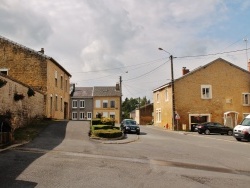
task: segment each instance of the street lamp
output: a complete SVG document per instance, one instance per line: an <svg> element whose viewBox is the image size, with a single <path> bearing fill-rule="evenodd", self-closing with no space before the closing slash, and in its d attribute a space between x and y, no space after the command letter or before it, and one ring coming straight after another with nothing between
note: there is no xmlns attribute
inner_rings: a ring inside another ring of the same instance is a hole
<svg viewBox="0 0 250 188"><path fill-rule="evenodd" d="M158 49L163 51L169 54L171 56L169 56L171 63L171 79L172 95L172 122L173 130L175 130L175 100L174 85L174 79L173 64L173 56L167 51L161 48L158 48Z"/></svg>

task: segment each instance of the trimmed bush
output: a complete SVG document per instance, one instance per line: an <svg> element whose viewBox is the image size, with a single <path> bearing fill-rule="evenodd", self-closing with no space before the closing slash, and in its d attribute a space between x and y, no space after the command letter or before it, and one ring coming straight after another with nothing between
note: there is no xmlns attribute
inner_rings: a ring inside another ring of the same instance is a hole
<svg viewBox="0 0 250 188"><path fill-rule="evenodd" d="M104 130L113 129L118 130L121 128L117 127L113 127L112 125L93 125L92 128L92 130Z"/></svg>
<svg viewBox="0 0 250 188"><path fill-rule="evenodd" d="M114 126L115 124L115 120L112 118L108 118L104 117L102 118L98 118L92 119L92 125L110 125Z"/></svg>
<svg viewBox="0 0 250 188"><path fill-rule="evenodd" d="M122 136L122 131L115 129L109 129L105 130L96 130L92 131L92 134L97 137L108 138L117 138Z"/></svg>

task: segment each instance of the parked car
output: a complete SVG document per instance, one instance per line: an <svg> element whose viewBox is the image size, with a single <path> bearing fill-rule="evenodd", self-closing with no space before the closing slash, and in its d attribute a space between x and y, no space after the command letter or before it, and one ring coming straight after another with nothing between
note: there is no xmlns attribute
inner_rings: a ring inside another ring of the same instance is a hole
<svg viewBox="0 0 250 188"><path fill-rule="evenodd" d="M207 135L211 133L217 133L222 135L224 134L231 135L229 136L233 135L233 129L230 127L228 127L216 122L206 122L204 123L198 124L198 133L201 134L203 133Z"/></svg>
<svg viewBox="0 0 250 188"><path fill-rule="evenodd" d="M122 131L125 133L136 133L138 136L140 133L140 128L138 124L137 124L135 120L129 119L125 119L121 122L121 126L120 126Z"/></svg>
<svg viewBox="0 0 250 188"><path fill-rule="evenodd" d="M234 126L233 135L237 141L241 141L242 139L250 141L250 115L246 116L240 124L235 127Z"/></svg>

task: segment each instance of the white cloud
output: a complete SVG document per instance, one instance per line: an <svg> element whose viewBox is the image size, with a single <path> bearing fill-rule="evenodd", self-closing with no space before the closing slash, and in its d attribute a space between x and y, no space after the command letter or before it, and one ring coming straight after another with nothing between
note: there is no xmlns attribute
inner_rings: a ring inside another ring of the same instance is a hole
<svg viewBox="0 0 250 188"><path fill-rule="evenodd" d="M247 11L250 5L246 1L229 4L226 0L191 0L129 0L65 0L55 1L45 0L41 1L29 0L2 0L0 6L0 34L36 50L45 47L45 53L55 59L72 74L72 82L76 82L80 86L107 85L115 85L121 75L124 81L124 96L133 97L152 97L152 89L166 82L170 77L168 54L158 50L159 46L176 56L197 55L217 52L230 45L230 50L245 46L242 41L232 45L236 40L250 32L245 30L233 39L231 33L242 27L240 22L232 22L232 16L238 16L232 13L236 11ZM218 56L187 59L174 59L175 77L181 76L181 68L185 66L191 70L217 58ZM247 63L240 63L245 61L247 55L242 54L218 55L232 61L243 67ZM156 67L165 62L162 67L153 71ZM166 58L158 61L151 61L162 58Z"/></svg>

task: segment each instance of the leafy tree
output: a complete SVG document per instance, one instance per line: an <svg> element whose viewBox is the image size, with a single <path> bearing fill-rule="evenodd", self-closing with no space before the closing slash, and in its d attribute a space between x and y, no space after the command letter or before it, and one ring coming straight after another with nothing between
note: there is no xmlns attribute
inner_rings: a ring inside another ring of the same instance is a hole
<svg viewBox="0 0 250 188"><path fill-rule="evenodd" d="M136 98L129 98L131 99L125 98L125 99L122 104L122 119L125 119L130 117L130 113L137 108L141 108L140 107L150 103L150 100L147 100L146 96L141 99L140 97Z"/></svg>

